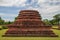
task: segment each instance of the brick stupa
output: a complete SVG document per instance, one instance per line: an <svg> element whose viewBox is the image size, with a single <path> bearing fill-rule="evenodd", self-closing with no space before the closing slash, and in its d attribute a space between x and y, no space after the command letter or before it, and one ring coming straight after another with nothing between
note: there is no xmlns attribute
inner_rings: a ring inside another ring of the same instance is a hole
<svg viewBox="0 0 60 40"><path fill-rule="evenodd" d="M20 11L18 16L16 20L13 24L8 25L8 29L9 28L5 34L5 35L2 36L13 37L25 37L23 36L30 37L57 37L57 36L52 30L51 26L46 25L44 24L46 23L42 22L41 17L38 11L34 10L24 10Z"/></svg>

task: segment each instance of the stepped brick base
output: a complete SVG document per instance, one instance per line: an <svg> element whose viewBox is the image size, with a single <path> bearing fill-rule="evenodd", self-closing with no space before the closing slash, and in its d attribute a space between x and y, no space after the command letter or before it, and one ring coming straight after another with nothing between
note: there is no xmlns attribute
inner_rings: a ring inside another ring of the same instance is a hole
<svg viewBox="0 0 60 40"><path fill-rule="evenodd" d="M37 31L39 32L31 31L33 32L29 31L28 32L22 31L24 32L20 32L16 33L18 32L14 33L8 33L5 35L2 36L11 37L56 37L58 36L53 33L54 32L48 31L44 32L46 31Z"/></svg>
<svg viewBox="0 0 60 40"><path fill-rule="evenodd" d="M51 29L52 29L51 26L47 26L44 22L41 21L41 16L38 14L40 13L34 10L22 10L19 14L17 18L13 24L7 25L8 29L9 28L7 32L6 31L5 35L2 36L9 37L56 37L59 36L55 34Z"/></svg>
<svg viewBox="0 0 60 40"><path fill-rule="evenodd" d="M37 31L39 30L33 31L35 30L29 31L24 30L24 32L22 29L22 31L19 29L14 29L10 30L12 29L8 30L5 34L7 34L2 36L7 37L58 37L58 35L54 34L53 31L49 30L41 30Z"/></svg>

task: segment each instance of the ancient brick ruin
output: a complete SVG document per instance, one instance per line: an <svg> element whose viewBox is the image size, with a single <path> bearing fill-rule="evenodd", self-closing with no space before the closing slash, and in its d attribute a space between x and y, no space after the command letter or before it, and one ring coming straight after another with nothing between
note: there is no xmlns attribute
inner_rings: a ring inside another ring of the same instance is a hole
<svg viewBox="0 0 60 40"><path fill-rule="evenodd" d="M11 36L16 37L24 37L22 36L31 37L57 37L57 35L50 29L52 29L51 26L46 25L44 24L46 23L42 22L41 17L38 11L34 10L24 10L20 11L18 16L16 20L13 24L8 25L8 29L9 28L5 34L5 35L2 36L13 37Z"/></svg>

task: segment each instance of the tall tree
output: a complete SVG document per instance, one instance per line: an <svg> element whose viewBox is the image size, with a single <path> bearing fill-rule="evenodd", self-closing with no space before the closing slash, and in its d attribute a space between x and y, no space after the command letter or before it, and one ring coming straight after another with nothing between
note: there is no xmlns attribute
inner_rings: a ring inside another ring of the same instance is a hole
<svg viewBox="0 0 60 40"><path fill-rule="evenodd" d="M60 14L55 14L57 15L53 16L56 21L57 22L59 27L58 27L60 30Z"/></svg>
<svg viewBox="0 0 60 40"><path fill-rule="evenodd" d="M4 24L4 20L2 20L1 16L0 19L0 25L3 25Z"/></svg>

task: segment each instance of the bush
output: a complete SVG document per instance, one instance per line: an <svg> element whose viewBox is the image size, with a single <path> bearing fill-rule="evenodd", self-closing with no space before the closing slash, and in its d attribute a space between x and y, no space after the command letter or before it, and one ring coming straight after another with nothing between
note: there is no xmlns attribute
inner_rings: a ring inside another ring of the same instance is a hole
<svg viewBox="0 0 60 40"><path fill-rule="evenodd" d="M2 26L2 29L7 29L9 27L5 26Z"/></svg>
<svg viewBox="0 0 60 40"><path fill-rule="evenodd" d="M3 29L1 28L0 28L1 31Z"/></svg>

